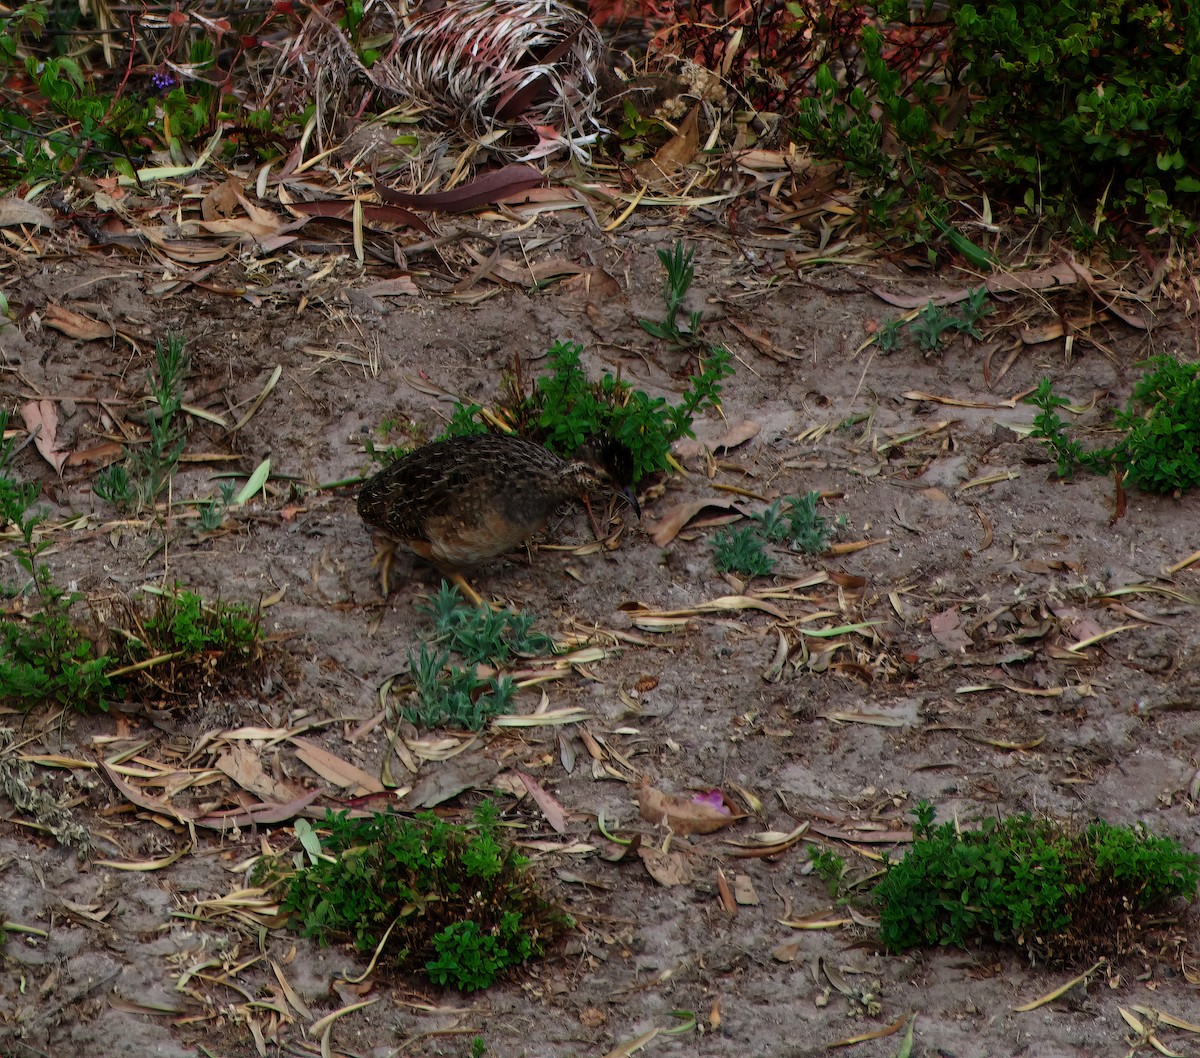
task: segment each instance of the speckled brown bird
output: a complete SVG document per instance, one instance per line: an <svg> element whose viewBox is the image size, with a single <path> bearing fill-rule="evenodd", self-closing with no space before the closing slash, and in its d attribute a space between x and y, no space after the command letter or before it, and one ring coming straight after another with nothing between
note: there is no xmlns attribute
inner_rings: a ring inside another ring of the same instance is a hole
<svg viewBox="0 0 1200 1058"><path fill-rule="evenodd" d="M554 511L568 501L605 491L622 493L641 517L632 486L633 458L625 445L605 439L573 460L564 460L540 445L516 436L484 434L440 440L406 454L367 481L358 495L358 512L367 523L383 531L387 540L376 556L385 595L395 546L400 545L430 562L477 599L458 571L509 551L543 528Z"/></svg>

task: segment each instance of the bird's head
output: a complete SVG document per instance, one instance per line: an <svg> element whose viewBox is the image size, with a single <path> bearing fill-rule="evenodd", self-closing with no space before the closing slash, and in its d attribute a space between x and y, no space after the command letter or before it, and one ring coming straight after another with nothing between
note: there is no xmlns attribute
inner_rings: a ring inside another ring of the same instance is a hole
<svg viewBox="0 0 1200 1058"><path fill-rule="evenodd" d="M633 486L634 470L634 457L628 446L612 437L606 435L591 439L582 446L569 466L569 472L583 493L611 491L620 494L628 500L639 520L641 513Z"/></svg>

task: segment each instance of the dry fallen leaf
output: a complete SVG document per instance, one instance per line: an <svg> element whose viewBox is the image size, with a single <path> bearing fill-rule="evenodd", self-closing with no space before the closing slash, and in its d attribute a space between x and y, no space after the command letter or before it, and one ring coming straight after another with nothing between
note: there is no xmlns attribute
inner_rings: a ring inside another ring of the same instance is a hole
<svg viewBox="0 0 1200 1058"><path fill-rule="evenodd" d="M48 400L28 401L20 407L21 415L27 428L34 437L35 444L39 452L60 475L70 453L61 449L57 441L58 413L54 402Z"/></svg>
<svg viewBox="0 0 1200 1058"><path fill-rule="evenodd" d="M655 824L668 826L674 833L681 835L712 833L746 817L736 813L726 802L720 791L712 791L708 794L690 798L686 796L667 794L644 782L638 789L639 810L643 819Z"/></svg>
<svg viewBox="0 0 1200 1058"><path fill-rule="evenodd" d="M743 444L757 436L761 428L758 422L751 420L745 420L741 422L731 425L721 437L711 443L713 452L727 452Z"/></svg>
<svg viewBox="0 0 1200 1058"><path fill-rule="evenodd" d="M963 652L971 644L971 640L961 628L959 614L955 608L950 608L930 618L930 628L934 637L940 645L953 652Z"/></svg>
<svg viewBox="0 0 1200 1058"><path fill-rule="evenodd" d="M705 525L723 524L737 520L746 513L734 502L709 499L700 499L679 504L661 511L654 517L647 515L643 517L643 526L655 545L661 547L671 542L682 529L706 512Z"/></svg>
<svg viewBox="0 0 1200 1058"><path fill-rule="evenodd" d="M678 851L665 853L656 848L642 846L637 851L651 877L661 885L670 886L689 883L693 877L693 873L685 855Z"/></svg>
<svg viewBox="0 0 1200 1058"><path fill-rule="evenodd" d="M110 325L64 308L54 303L47 303L42 318L43 325L60 331L69 337L83 341L87 341L110 338L116 333L114 328Z"/></svg>
<svg viewBox="0 0 1200 1058"><path fill-rule="evenodd" d="M653 158L639 164L636 168L639 176L649 184L666 180L691 163L695 157L699 146L699 130L698 121L699 103L690 111L679 125L679 131L658 150Z"/></svg>
<svg viewBox="0 0 1200 1058"><path fill-rule="evenodd" d="M34 204L17 197L0 198L0 227L23 226L53 228L53 219L43 210Z"/></svg>

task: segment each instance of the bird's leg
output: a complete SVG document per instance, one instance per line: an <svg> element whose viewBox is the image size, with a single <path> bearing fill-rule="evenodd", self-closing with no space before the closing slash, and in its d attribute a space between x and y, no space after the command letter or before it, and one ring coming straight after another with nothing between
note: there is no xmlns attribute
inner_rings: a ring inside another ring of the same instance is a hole
<svg viewBox="0 0 1200 1058"><path fill-rule="evenodd" d="M475 591L460 572L455 571L451 571L447 574L450 580L475 607L482 607L487 605L481 595Z"/></svg>
<svg viewBox="0 0 1200 1058"><path fill-rule="evenodd" d="M584 494L583 499L585 507L594 536L595 540L600 540L604 539L604 535L593 510L590 503L590 495Z"/></svg>
<svg viewBox="0 0 1200 1058"><path fill-rule="evenodd" d="M386 600L389 593L392 567L394 562L397 543L393 540L384 539L377 547L372 563L372 568L378 568L382 593Z"/></svg>

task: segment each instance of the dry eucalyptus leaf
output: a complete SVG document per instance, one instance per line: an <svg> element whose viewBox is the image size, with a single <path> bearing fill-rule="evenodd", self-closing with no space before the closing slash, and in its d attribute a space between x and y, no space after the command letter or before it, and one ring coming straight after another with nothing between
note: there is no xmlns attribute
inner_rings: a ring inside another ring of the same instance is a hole
<svg viewBox="0 0 1200 1058"><path fill-rule="evenodd" d="M665 853L654 847L640 847L638 853L651 877L660 884L667 887L692 882L693 873L685 855L678 851Z"/></svg>
<svg viewBox="0 0 1200 1058"><path fill-rule="evenodd" d="M53 303L48 303L43 313L43 325L60 331L69 337L83 341L87 341L110 338L116 333L114 328L110 325L64 308Z"/></svg>
<svg viewBox="0 0 1200 1058"><path fill-rule="evenodd" d="M720 524L737 520L746 513L734 502L709 499L701 499L678 504L659 513L657 517L644 516L643 525L655 545L661 547L671 542L680 531L702 514L706 513L717 519ZM706 524L716 524L710 520Z"/></svg>
<svg viewBox="0 0 1200 1058"><path fill-rule="evenodd" d="M21 407L20 412L27 429L33 434L36 447L39 452L60 475L70 453L60 448L57 440L58 414L54 402L47 400L25 402Z"/></svg>
<svg viewBox="0 0 1200 1058"><path fill-rule="evenodd" d="M930 629L937 642L945 648L953 652L963 652L971 644L971 640L961 628L959 614L955 608L951 608L933 616L930 620Z"/></svg>
<svg viewBox="0 0 1200 1058"><path fill-rule="evenodd" d="M664 793L644 782L638 789L639 810L643 819L655 824L668 826L673 832L680 835L713 833L744 817L734 812L724 799L720 791L712 791L708 794L689 797Z"/></svg>
<svg viewBox="0 0 1200 1058"><path fill-rule="evenodd" d="M23 226L53 228L53 220L46 212L34 204L17 197L0 198L0 227Z"/></svg>
<svg viewBox="0 0 1200 1058"><path fill-rule="evenodd" d="M727 452L749 441L758 435L761 428L759 423L753 420L745 420L731 426L722 436L713 442L711 446L714 452Z"/></svg>

